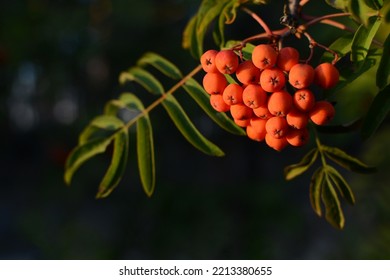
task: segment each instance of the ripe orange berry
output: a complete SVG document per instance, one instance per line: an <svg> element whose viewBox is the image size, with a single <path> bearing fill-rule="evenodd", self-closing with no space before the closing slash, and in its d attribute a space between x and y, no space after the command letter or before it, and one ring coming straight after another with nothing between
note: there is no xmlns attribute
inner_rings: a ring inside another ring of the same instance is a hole
<svg viewBox="0 0 390 280"><path fill-rule="evenodd" d="M266 132L275 138L281 138L287 135L287 133L289 129L289 127L285 118L283 117L273 117L269 119L268 119L266 123Z"/></svg>
<svg viewBox="0 0 390 280"><path fill-rule="evenodd" d="M272 115L277 116L286 116L293 107L293 104L292 97L287 91L281 90L283 91L278 91L271 94L268 99L268 109Z"/></svg>
<svg viewBox="0 0 390 280"><path fill-rule="evenodd" d="M321 87L325 89L329 89L333 87L338 83L339 79L339 72L337 68L333 65L330 63L322 63L316 67L314 71L315 73L314 83Z"/></svg>
<svg viewBox="0 0 390 280"><path fill-rule="evenodd" d="M289 47L285 47L281 49L280 50L278 56L277 63L277 67L284 71L290 71L291 68L296 64L298 64L299 60L299 53L295 48Z"/></svg>
<svg viewBox="0 0 390 280"><path fill-rule="evenodd" d="M267 101L267 95L260 85L250 84L248 85L247 85L243 91L242 96L243 103L250 108L254 109L257 108L262 105L265 105Z"/></svg>
<svg viewBox="0 0 390 280"><path fill-rule="evenodd" d="M260 70L253 64L251 60L247 60L239 64L236 71L236 76L238 80L239 81L243 84L254 84L259 82L260 74Z"/></svg>
<svg viewBox="0 0 390 280"><path fill-rule="evenodd" d="M268 120L269 118L273 117L273 116L268 109L267 105L262 105L254 109L253 110L254 114L258 117L262 119Z"/></svg>
<svg viewBox="0 0 390 280"><path fill-rule="evenodd" d="M300 63L301 64L296 64L290 69L289 76L289 83L294 87L298 89L301 89L306 88L310 85L311 85L314 79L314 71L313 67L308 64L304 64Z"/></svg>
<svg viewBox="0 0 390 280"><path fill-rule="evenodd" d="M230 106L230 112L233 118L233 119L240 120L244 120L249 119L251 118L253 114L253 110L245 105L241 103L237 104L235 104Z"/></svg>
<svg viewBox="0 0 390 280"><path fill-rule="evenodd" d="M315 103L315 99L314 95L311 90L307 89L300 89L295 92L293 96L293 103L295 107L296 108L304 112L306 112L310 111L313 107Z"/></svg>
<svg viewBox="0 0 390 280"><path fill-rule="evenodd" d="M230 107L228 104L227 105L223 99L222 94L214 94L210 96L210 103L215 110L219 112L225 112L229 111Z"/></svg>
<svg viewBox="0 0 390 280"><path fill-rule="evenodd" d="M200 60L202 67L205 72L212 72L214 73L218 71L215 64L215 58L218 53L218 51L216 50L208 50L201 56Z"/></svg>
<svg viewBox="0 0 390 280"><path fill-rule="evenodd" d="M288 125L296 129L302 129L306 127L308 123L309 118L307 114L297 109L293 109L287 114L286 118Z"/></svg>
<svg viewBox="0 0 390 280"><path fill-rule="evenodd" d="M309 113L310 118L312 122L318 125L323 125L327 123L331 120L332 120L335 115L335 110L333 106L330 102L324 101L318 101Z"/></svg>
<svg viewBox="0 0 390 280"><path fill-rule="evenodd" d="M260 84L263 89L267 92L273 92L281 90L285 85L285 76L282 70L281 70L277 68L269 68L264 70L263 70L260 76Z"/></svg>
<svg viewBox="0 0 390 280"><path fill-rule="evenodd" d="M223 92L223 98L226 104L231 105L232 105L244 102L243 101L242 97L243 93L243 90L241 86L237 84L229 84L225 89Z"/></svg>
<svg viewBox="0 0 390 280"><path fill-rule="evenodd" d="M236 124L241 127L246 128L249 124L250 126L250 119L242 119L244 120L233 119Z"/></svg>
<svg viewBox="0 0 390 280"><path fill-rule="evenodd" d="M268 146L276 150L277 151L282 151L288 144L286 137L276 138L267 133L265 137L265 141Z"/></svg>
<svg viewBox="0 0 390 280"><path fill-rule="evenodd" d="M220 73L206 73L203 79L203 86L206 92L210 94L222 94L228 83L224 75Z"/></svg>
<svg viewBox="0 0 390 280"><path fill-rule="evenodd" d="M215 63L217 68L220 73L225 74L231 74L235 72L237 68L239 63L238 56L231 50L221 50L223 51L219 51L215 58Z"/></svg>
<svg viewBox="0 0 390 280"><path fill-rule="evenodd" d="M274 66L277 60L278 55L274 48L270 45L265 44L261 44L256 46L253 50L252 55L252 61L255 66L261 70Z"/></svg>
<svg viewBox="0 0 390 280"><path fill-rule="evenodd" d="M252 118L250 121L250 126L249 124L246 128L247 136L251 139L259 142L264 140L267 133L265 127L267 121L263 119L257 118Z"/></svg>
<svg viewBox="0 0 390 280"><path fill-rule="evenodd" d="M287 141L290 145L298 147L301 146L306 145L309 140L309 133L307 128L302 128L304 129L291 129L287 135L286 137Z"/></svg>

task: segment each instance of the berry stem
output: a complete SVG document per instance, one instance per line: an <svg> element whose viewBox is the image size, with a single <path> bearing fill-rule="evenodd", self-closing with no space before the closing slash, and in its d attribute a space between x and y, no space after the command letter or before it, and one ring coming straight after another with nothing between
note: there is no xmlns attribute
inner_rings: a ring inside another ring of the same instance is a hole
<svg viewBox="0 0 390 280"><path fill-rule="evenodd" d="M249 9L245 7L242 7L242 10L248 14L255 20L257 21L264 30L266 33L268 37L274 37L274 35L272 31L261 17Z"/></svg>

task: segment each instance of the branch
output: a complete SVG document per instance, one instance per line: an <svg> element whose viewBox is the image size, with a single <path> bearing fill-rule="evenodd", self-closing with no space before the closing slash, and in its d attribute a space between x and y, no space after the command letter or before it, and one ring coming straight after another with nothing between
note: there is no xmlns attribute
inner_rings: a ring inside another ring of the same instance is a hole
<svg viewBox="0 0 390 280"><path fill-rule="evenodd" d="M255 13L249 9L245 7L242 7L242 10L248 14L261 25L261 26L265 31L267 35L267 36L272 37L274 36L272 31L260 16Z"/></svg>

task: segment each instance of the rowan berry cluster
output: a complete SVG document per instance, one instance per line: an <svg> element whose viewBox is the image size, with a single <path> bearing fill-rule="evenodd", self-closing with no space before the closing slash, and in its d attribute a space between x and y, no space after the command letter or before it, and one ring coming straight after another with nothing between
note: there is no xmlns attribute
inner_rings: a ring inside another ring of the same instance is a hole
<svg viewBox="0 0 390 280"><path fill-rule="evenodd" d="M247 60L240 59L239 55L232 50L208 50L201 57L201 62L203 69L206 73L203 79L203 86L206 92L210 94L210 103L216 111L223 112L229 111L236 124L246 129L247 136L251 139L257 141L265 141L267 145L279 152L289 144L293 146L302 146L308 142L309 136L307 125L309 121L317 125L323 125L330 121L335 115L335 110L331 102L317 100L310 86L314 83L321 88L328 89L336 85L339 79L339 71L330 63L323 63L314 68L310 64L299 62L299 53L295 48L285 47L278 50L268 44L260 44L254 48L251 59ZM235 82L230 84L225 75L231 75Z"/></svg>

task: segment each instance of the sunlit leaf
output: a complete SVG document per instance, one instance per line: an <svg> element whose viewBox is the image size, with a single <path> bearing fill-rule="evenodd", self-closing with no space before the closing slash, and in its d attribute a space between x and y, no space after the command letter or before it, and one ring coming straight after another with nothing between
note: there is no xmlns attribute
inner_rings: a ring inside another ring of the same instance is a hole
<svg viewBox="0 0 390 280"><path fill-rule="evenodd" d="M185 28L183 34L182 45L183 49L189 49L192 56L196 58L200 58L198 55L198 44L196 36L196 32L197 14L190 19Z"/></svg>
<svg viewBox="0 0 390 280"><path fill-rule="evenodd" d="M155 94L162 94L164 93L164 89L160 82L151 74L147 71L139 67L133 67L128 70L128 71L120 73L120 77L119 79L122 84L128 81L134 81L140 84L141 85L148 91Z"/></svg>
<svg viewBox="0 0 390 280"><path fill-rule="evenodd" d="M337 9L344 10L342 11L347 11L348 9L348 5L350 0L326 0L327 3L333 7Z"/></svg>
<svg viewBox="0 0 390 280"><path fill-rule="evenodd" d="M108 138L96 138L90 141L78 146L73 149L71 153L68 157L65 166L65 170L64 179L66 184L70 185L72 178L74 174L80 167L84 163L91 158L96 155L104 152L113 139L112 136Z"/></svg>
<svg viewBox="0 0 390 280"><path fill-rule="evenodd" d="M123 130L115 135L113 147L113 152L111 162L100 184L96 198L102 198L106 197L116 188L120 181L124 173L127 162L128 155L129 139L127 130Z"/></svg>
<svg viewBox="0 0 390 280"><path fill-rule="evenodd" d="M390 68L390 34L389 34L386 39L384 43L383 55L382 55L380 63L377 71L376 78L376 85L381 89L382 89L387 85L389 84Z"/></svg>
<svg viewBox="0 0 390 280"><path fill-rule="evenodd" d="M218 17L218 23L216 26L214 33L213 32L215 42L221 47L223 46L225 42L225 38L224 33L225 25L233 23L236 17L237 13L237 8L241 5L240 1L226 1L226 3Z"/></svg>
<svg viewBox="0 0 390 280"><path fill-rule="evenodd" d="M349 33L335 40L329 47L329 48L337 53L339 59L343 57L348 54L351 50L352 42L354 35L355 34ZM329 52L324 52L321 61L326 62L332 62L334 58L333 54Z"/></svg>
<svg viewBox="0 0 390 280"><path fill-rule="evenodd" d="M196 102L213 121L222 128L229 132L233 134L240 135L246 135L245 131L241 128L236 125L232 119L228 117L225 113L218 112L211 106L209 98L209 94L206 93L203 88L196 80L191 78L187 81L183 87L186 91Z"/></svg>
<svg viewBox="0 0 390 280"><path fill-rule="evenodd" d="M347 154L347 153L340 149L335 147L330 147L322 145L322 149L324 150L327 157L342 167L348 170L359 173L371 173L376 171L376 167L371 167L365 164L358 159Z"/></svg>
<svg viewBox="0 0 390 280"><path fill-rule="evenodd" d="M367 139L372 135L373 135L388 114L390 109L390 85L388 85L376 95L368 111L363 124L362 131L362 138Z"/></svg>
<svg viewBox="0 0 390 280"><path fill-rule="evenodd" d="M165 75L173 79L179 79L183 76L182 75L181 71L171 62L165 58L158 54L151 52L147 52L149 53L145 53L138 61L137 64L142 67L143 66L148 64L154 67L164 74Z"/></svg>
<svg viewBox="0 0 390 280"><path fill-rule="evenodd" d="M321 192L322 186L324 182L324 170L322 166L321 166L314 172L311 178L309 189L309 192L311 205L314 211L317 215L321 217L322 216L321 201Z"/></svg>
<svg viewBox="0 0 390 280"><path fill-rule="evenodd" d="M369 22L370 17L376 13L376 10L367 5L367 2L370 2L370 0L352 0L348 1L350 2L348 7L349 11L355 19L367 26Z"/></svg>
<svg viewBox="0 0 390 280"><path fill-rule="evenodd" d="M349 185L339 172L334 168L331 166L327 166L327 173L329 177L337 188L342 196L343 197L344 197L349 204L354 205L355 202L355 198L351 189Z"/></svg>
<svg viewBox="0 0 390 280"><path fill-rule="evenodd" d="M341 229L344 227L345 221L344 215L335 189L327 174L325 174L325 178L321 193L322 201L325 207L325 217L327 221L337 229Z"/></svg>
<svg viewBox="0 0 390 280"><path fill-rule="evenodd" d="M380 10L383 5L383 0L364 0L364 3L369 7L375 10Z"/></svg>
<svg viewBox="0 0 390 280"><path fill-rule="evenodd" d="M122 121L114 116L108 115L101 115L94 118L86 128L80 133L79 138L79 145L82 145L91 140L95 138L110 137L117 129L121 128L124 124Z"/></svg>
<svg viewBox="0 0 390 280"><path fill-rule="evenodd" d="M300 175L310 168L317 158L318 154L318 149L314 148L308 152L302 159L299 163L290 165L285 168L284 171L284 176L286 180L290 180Z"/></svg>
<svg viewBox="0 0 390 280"><path fill-rule="evenodd" d="M117 116L118 110L125 107L125 104L121 101L117 99L114 99L109 101L105 104L104 111L104 115L115 116Z"/></svg>

